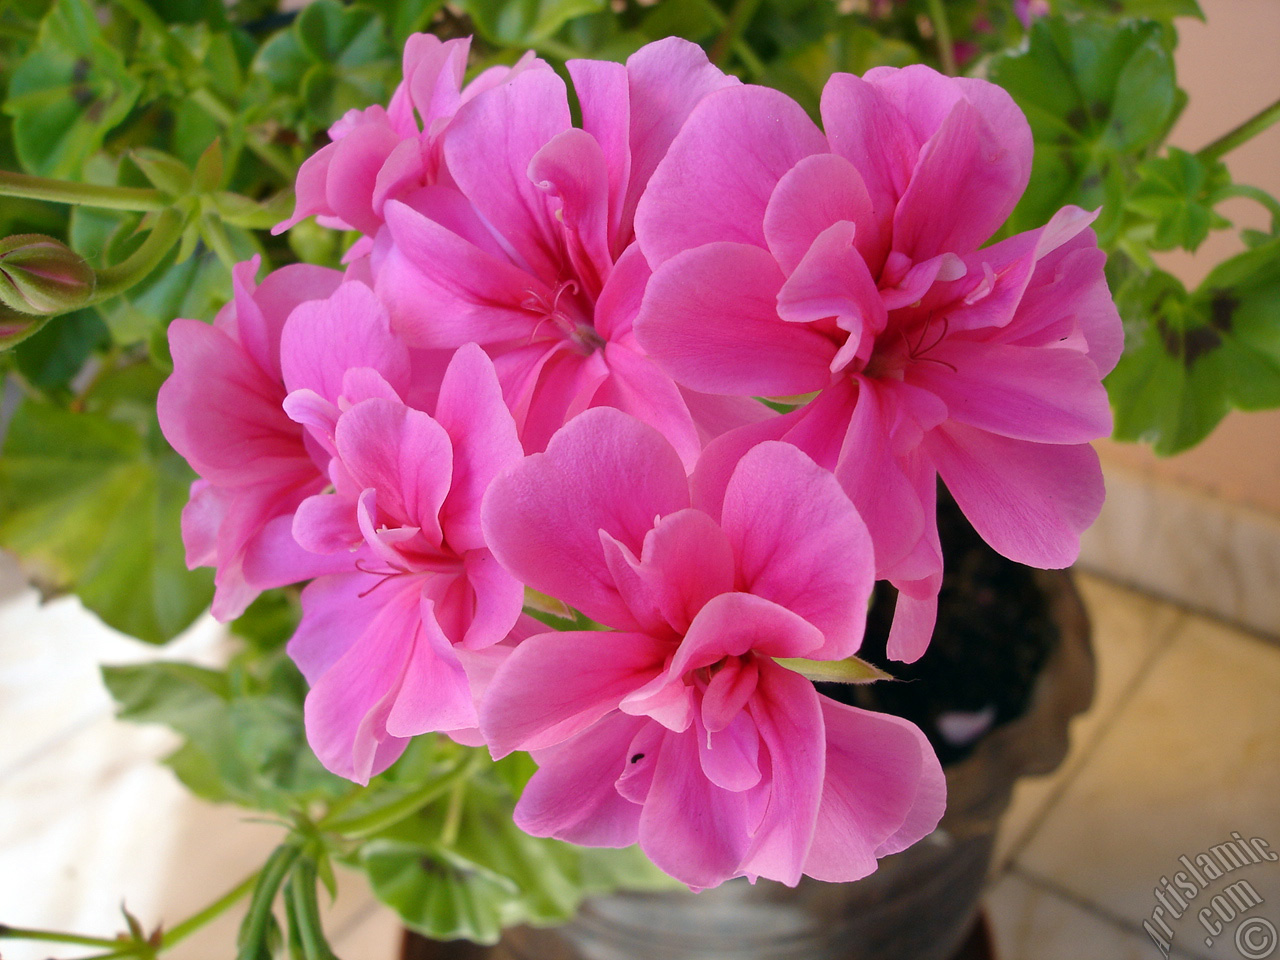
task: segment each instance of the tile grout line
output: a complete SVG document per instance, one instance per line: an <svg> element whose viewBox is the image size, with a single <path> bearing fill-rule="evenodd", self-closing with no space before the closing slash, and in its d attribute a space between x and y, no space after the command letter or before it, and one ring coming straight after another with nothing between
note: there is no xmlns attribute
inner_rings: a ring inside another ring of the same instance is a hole
<svg viewBox="0 0 1280 960"><path fill-rule="evenodd" d="M1020 856L1036 835L1062 798L1104 741L1140 686L1146 681L1158 662L1164 658L1176 643L1181 629L1181 616L1167 626L1118 696L1115 703L1108 712L1100 717L1097 727L1086 741L1082 742L1077 757L1065 759L1066 768L1060 780L1053 788L1040 808L1012 843L1006 853L999 875L1009 872L1017 863Z"/></svg>
<svg viewBox="0 0 1280 960"><path fill-rule="evenodd" d="M58 747L73 739L105 716L114 716L111 706L105 705L95 711L83 715L46 740L42 741L12 761L0 770L0 780L4 780L44 757L50 750Z"/></svg>
<svg viewBox="0 0 1280 960"><path fill-rule="evenodd" d="M1150 939L1140 922L1113 913L1053 880L1015 863L1007 870L1009 874L1059 900L1066 902L1094 918L1124 932ZM1215 960L1211 957L1175 944L1171 949L1170 955L1193 960ZM1153 949L1158 950L1153 943Z"/></svg>

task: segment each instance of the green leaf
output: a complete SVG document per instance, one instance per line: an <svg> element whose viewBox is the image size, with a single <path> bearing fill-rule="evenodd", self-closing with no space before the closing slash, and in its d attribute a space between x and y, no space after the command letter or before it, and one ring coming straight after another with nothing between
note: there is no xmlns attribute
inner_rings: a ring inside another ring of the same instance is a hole
<svg viewBox="0 0 1280 960"><path fill-rule="evenodd" d="M1174 277L1159 272L1122 284L1116 295L1128 329L1126 353L1106 381L1116 413L1115 434L1118 439L1148 441L1159 455L1172 455L1197 444L1206 437L1231 408L1254 410L1280 407L1280 240L1275 239L1221 263L1194 292L1188 294Z"/></svg>
<svg viewBox="0 0 1280 960"><path fill-rule="evenodd" d="M46 594L74 590L86 605L112 627L149 642L160 643L183 631L208 604L213 593L209 571L188 572L184 563L179 519L193 476L183 460L166 448L146 443L135 426L92 413L75 413L30 402L20 406L11 423L0 466L0 544L17 553Z"/></svg>
<svg viewBox="0 0 1280 960"><path fill-rule="evenodd" d="M478 30L486 39L501 45L520 47L535 43L554 34L570 19L604 10L607 0L465 0L457 5L471 16Z"/></svg>
<svg viewBox="0 0 1280 960"><path fill-rule="evenodd" d="M1171 146L1166 156L1148 160L1138 170L1140 179L1124 200L1125 207L1147 221L1150 246L1158 251L1180 247L1193 251L1206 239L1210 230L1229 227L1231 223L1214 212L1214 205L1220 197L1220 191L1230 186L1230 176L1224 164L1216 160L1204 161L1195 155Z"/></svg>
<svg viewBox="0 0 1280 960"><path fill-rule="evenodd" d="M41 389L67 391L71 381L80 371L93 352L109 343L109 334L102 322L93 310L81 310L61 316L15 348L15 352L18 368L29 383Z"/></svg>
<svg viewBox="0 0 1280 960"><path fill-rule="evenodd" d="M1204 15L1197 0L1051 0L1051 7L1054 12L1077 12L1117 18L1146 19L1168 21L1180 17L1194 17L1204 21Z"/></svg>
<svg viewBox="0 0 1280 960"><path fill-rule="evenodd" d="M878 667L855 656L836 661L819 661L796 658L777 658L776 663L815 682L856 683L864 683L894 679L892 675Z"/></svg>
<svg viewBox="0 0 1280 960"><path fill-rule="evenodd" d="M1124 170L1134 156L1161 139L1175 116L1178 103L1173 62L1162 26L1152 21L1111 23L1102 20L1047 17L1034 22L1026 49L996 57L990 66L989 77L1008 91L1028 117L1036 148L1030 184L1007 229L1017 231L1041 225L1063 204L1073 203L1092 209L1124 189ZM1108 232L1099 224L1100 237Z"/></svg>
<svg viewBox="0 0 1280 960"><path fill-rule="evenodd" d="M107 134L127 116L140 95L142 84L129 72L119 51L105 41L91 5L84 0L58 0L42 23L35 46L17 67L12 76L3 110L14 118L14 143L23 166L36 175L74 178L90 155L100 149Z"/></svg>

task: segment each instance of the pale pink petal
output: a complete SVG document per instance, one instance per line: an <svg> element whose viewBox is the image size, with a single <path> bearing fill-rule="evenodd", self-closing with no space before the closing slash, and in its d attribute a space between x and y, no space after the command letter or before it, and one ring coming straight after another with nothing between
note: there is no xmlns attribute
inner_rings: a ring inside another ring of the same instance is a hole
<svg viewBox="0 0 1280 960"><path fill-rule="evenodd" d="M496 758L518 749L535 751L565 741L616 709L625 696L660 673L672 644L641 634L611 632L567 631L537 635L522 642L494 675L481 708L480 727Z"/></svg>
<svg viewBox="0 0 1280 960"><path fill-rule="evenodd" d="M258 589L269 589L303 581L329 574L350 572L354 558L349 554L318 555L303 548L295 539L292 530L295 516L284 514L275 517L264 524L244 545L242 568L246 581Z"/></svg>
<svg viewBox="0 0 1280 960"><path fill-rule="evenodd" d="M305 160L299 168L295 184L295 199L294 212L288 219L273 226L270 232L278 236L308 217L318 214L331 214L326 193L328 172L337 143L328 143Z"/></svg>
<svg viewBox="0 0 1280 960"><path fill-rule="evenodd" d="M646 290L635 332L641 346L679 383L704 392L760 396L798 395L821 389L829 381L829 364L836 351L831 340L804 325L784 323L777 315L776 301L784 279L771 255L762 249L737 243L710 243L672 258L655 272Z"/></svg>
<svg viewBox="0 0 1280 960"><path fill-rule="evenodd" d="M491 549L503 565L528 585L572 605L599 622L622 629L633 629L633 621L617 592L604 559L598 531L605 530L637 555L655 519L689 506L688 483L676 452L654 429L612 408L595 408L582 413L552 439L545 454L534 455L506 470L494 480L482 506L483 529Z"/></svg>
<svg viewBox="0 0 1280 960"><path fill-rule="evenodd" d="M1096 452L1088 445L1049 445L1004 438L958 423L949 423L928 435L928 450L946 486L979 534L996 550L1017 562L1044 568L1063 568L1074 562L1078 554L1080 534L1095 520L1102 505L1105 490Z"/></svg>
<svg viewBox="0 0 1280 960"><path fill-rule="evenodd" d="M725 729L737 719L755 692L759 675L759 657L733 657L723 661L711 677L703 694L699 719L703 727L712 734Z"/></svg>
<svg viewBox="0 0 1280 960"><path fill-rule="evenodd" d="M876 859L905 848L934 830L945 806L945 780L933 750L919 729L902 718L859 710L822 697L820 701L826 732L827 762L813 843L804 865L804 872L817 879L833 882L854 881L876 870Z"/></svg>
<svg viewBox="0 0 1280 960"><path fill-rule="evenodd" d="M718 240L766 247L763 221L770 197L782 176L807 155L829 152L825 138L797 103L777 90L755 86L733 86L711 93L696 106L651 178L648 187L636 210L635 227L639 243L654 269L681 252Z"/></svg>
<svg viewBox="0 0 1280 960"><path fill-rule="evenodd" d="M441 513L442 529L452 549L458 553L484 547L480 516L481 500L492 479L504 468L523 456L513 419L504 402L493 364L478 346L468 343L457 351L445 373L435 411L435 419L450 437L453 451L452 483Z"/></svg>
<svg viewBox="0 0 1280 960"><path fill-rule="evenodd" d="M929 576L914 580L895 580L891 581L898 590L893 619L886 647L887 655L892 659L907 663L915 662L924 654L931 640L936 625L939 594L942 582L942 566L940 556L936 564L936 571Z"/></svg>
<svg viewBox="0 0 1280 960"><path fill-rule="evenodd" d="M291 527L292 538L305 550L318 554L350 553L364 541L357 517L355 504L345 497L335 494L319 494L308 498L299 505L293 516Z"/></svg>
<svg viewBox="0 0 1280 960"><path fill-rule="evenodd" d="M594 327L599 336L608 342L620 342L630 334L641 305L643 293L651 275L651 271L638 245L632 244L622 254L614 266L595 306Z"/></svg>
<svg viewBox="0 0 1280 960"><path fill-rule="evenodd" d="M696 425L701 442L704 446L727 432L742 426L776 418L779 414L770 407L754 398L711 394L680 387L680 394Z"/></svg>
<svg viewBox="0 0 1280 960"><path fill-rule="evenodd" d="M337 426L336 441L343 464L359 487L377 489L379 509L399 521L422 529L434 544L440 541L439 513L450 487L452 472L452 452L448 433L427 414L384 399L370 399L357 404L343 414Z"/></svg>
<svg viewBox="0 0 1280 960"><path fill-rule="evenodd" d="M875 569L871 539L863 521L833 475L789 443L765 442L750 450L737 465L725 493L721 523L737 561L737 587L786 607L822 631L826 642L806 655L821 659L840 659L855 653L861 642Z"/></svg>
<svg viewBox="0 0 1280 960"><path fill-rule="evenodd" d="M343 280L343 274L338 271L308 264L291 264L270 272L255 289L252 284L259 260L256 256L249 261L238 265L233 270L235 297L236 335L246 350L273 379L283 380L280 354L282 330L294 308L303 302L329 297Z"/></svg>
<svg viewBox="0 0 1280 960"><path fill-rule="evenodd" d="M526 786L515 809L514 820L521 829L534 836L552 836L569 842L602 847L625 847L637 842L642 807L621 796L615 785L627 763L628 747L640 729L651 724L648 720L615 713L602 719L567 742L537 752L539 769Z"/></svg>
<svg viewBox="0 0 1280 960"><path fill-rule="evenodd" d="M287 651L310 685L314 683L347 652L380 610L377 600L367 601L363 598L383 578L353 571L349 573L319 578L304 588L301 595L302 617L297 630L288 642Z"/></svg>

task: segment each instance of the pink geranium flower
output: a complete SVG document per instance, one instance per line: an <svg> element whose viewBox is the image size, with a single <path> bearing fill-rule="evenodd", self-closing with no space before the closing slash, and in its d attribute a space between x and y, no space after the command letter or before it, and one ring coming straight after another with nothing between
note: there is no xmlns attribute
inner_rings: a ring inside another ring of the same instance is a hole
<svg viewBox="0 0 1280 960"><path fill-rule="evenodd" d="M526 450L538 451L565 421L589 406L610 405L630 412L661 429L691 465L705 437L768 414L762 406L683 392L637 348L631 327L650 268L634 245L633 216L643 188L688 114L707 93L738 83L711 65L698 46L675 38L648 45L623 64L595 61L568 62L582 111L582 128L573 127L565 82L538 63L461 104L438 139L442 170L437 180L382 207L387 227L378 234L372 256L377 289L408 342L419 347L451 347L477 341L491 353Z"/></svg>
<svg viewBox="0 0 1280 960"><path fill-rule="evenodd" d="M600 847L639 844L659 867L693 887L710 887L735 876L768 877L794 885L803 874L834 881L857 879L875 869L876 858L903 848L932 830L942 812L944 785L940 768L921 732L907 721L847 707L819 695L810 682L775 658L842 659L859 647L873 574L868 535L856 512L833 478L792 445L765 442L743 456L712 507L691 492L680 457L655 430L614 409L585 411L553 437L545 453L529 457L497 477L485 499L482 521L490 546L503 565L530 585L576 607L612 631L542 633L519 644L493 678L481 710L481 729L497 757L519 748L532 751L540 766L516 808L516 822L529 833Z"/></svg>
<svg viewBox="0 0 1280 960"><path fill-rule="evenodd" d="M1028 180L1033 145L1025 119L1005 92L985 81L947 78L923 66L832 76L822 98L823 134L796 103L775 90L747 86L715 92L695 109L653 177L635 216L639 243L654 271L635 328L640 345L682 385L713 393L813 398L789 415L731 432L710 447L699 472L726 474L741 454L763 439L786 439L832 470L863 516L875 542L877 574L900 588L890 654L908 661L921 655L932 631L943 566L935 522L935 483L939 475L985 540L1007 557L1040 567L1069 565L1103 498L1102 476L1089 441L1110 432L1110 415L1101 378L1119 358L1122 333L1087 213L1066 207L1045 227L978 250L1011 212Z"/></svg>
<svg viewBox="0 0 1280 960"><path fill-rule="evenodd" d="M470 43L470 38L442 41L431 34L415 34L407 40L403 57L403 79L386 108L376 104L363 110L351 110L330 128L331 141L304 162L298 173L294 216L273 228L277 234L314 214L324 226L342 230L355 229L372 238L384 222L384 207L389 200L399 199L439 180L441 165L440 136L459 107L478 93L500 84L529 67L546 70L548 65L528 54L513 67L492 67L464 86L463 81ZM363 239L347 254L349 259L368 253L370 239Z"/></svg>
<svg viewBox="0 0 1280 960"><path fill-rule="evenodd" d="M482 651L504 641L519 619L524 586L499 566L485 544L480 527L480 498L495 473L522 457L512 418L504 405L491 362L477 346L459 348L445 372L433 416L402 403L396 390L371 367L359 368L346 374L344 396L334 405L310 390L291 393L286 406L319 433L334 454L328 470L335 492L315 494L301 504L292 525L295 538L305 549L340 559L347 571L320 577L302 591L303 618L287 649L311 685L305 706L306 730L313 750L329 770L362 783L394 762L412 736L431 731L462 731L477 726L469 668L483 675L492 671ZM368 289L351 283L350 294L366 299L364 313L381 313ZM347 322L361 311L346 309Z"/></svg>
<svg viewBox="0 0 1280 960"><path fill-rule="evenodd" d="M233 297L211 325L197 320L177 319L168 328L174 371L159 390L157 411L164 436L202 478L194 482L182 522L188 565L217 567L213 614L222 621L237 618L262 589L310 577L315 561L293 545L289 530L296 505L324 486L327 457L308 447L303 430L280 409L286 393L279 338L293 307L311 299L327 297L343 279L339 272L309 265L288 266L269 275L260 286L253 281L260 262L257 257L233 269ZM279 582L274 561L283 550L297 561L297 576Z"/></svg>

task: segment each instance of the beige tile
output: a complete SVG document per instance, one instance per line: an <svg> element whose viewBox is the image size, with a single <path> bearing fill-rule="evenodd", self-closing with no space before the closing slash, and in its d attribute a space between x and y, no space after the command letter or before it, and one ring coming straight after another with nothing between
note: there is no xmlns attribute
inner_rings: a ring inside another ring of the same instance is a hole
<svg viewBox="0 0 1280 960"><path fill-rule="evenodd" d="M1002 879L986 896L985 905L992 927L1000 960L1157 960L1161 956L1152 942L1016 875L1010 874Z"/></svg>
<svg viewBox="0 0 1280 960"><path fill-rule="evenodd" d="M1170 642L1183 615L1177 608L1089 574L1077 572L1076 581L1092 622L1094 651L1097 664L1097 680L1092 708L1072 721L1070 753L1058 769L1047 776L1025 777L1015 785L1012 801L1001 825L995 856L997 872L1030 837L1068 782L1074 777L1124 702L1129 691Z"/></svg>
<svg viewBox="0 0 1280 960"><path fill-rule="evenodd" d="M1130 469L1109 465L1107 471L1107 501L1096 523L1082 536L1081 566L1275 638L1280 632L1280 518L1213 498L1201 492Z"/></svg>
<svg viewBox="0 0 1280 960"><path fill-rule="evenodd" d="M1019 867L1127 922L1140 925L1157 904L1153 891L1162 876L1174 877L1180 854L1194 858L1238 831L1246 837L1262 836L1280 850L1280 712L1276 707L1280 681L1280 649L1199 617L1187 616L1168 650L1125 704L1082 770L1074 777L1017 860ZM1280 863L1263 862L1242 868L1202 892L1192 905L1199 910L1230 881L1247 878L1273 912L1280 903ZM1203 933L1191 915L1174 924L1176 945L1194 952L1203 949Z"/></svg>
<svg viewBox="0 0 1280 960"><path fill-rule="evenodd" d="M393 910L370 897L362 911L343 927L334 927L331 943L335 953L345 960L394 960L398 957L404 928L399 916Z"/></svg>

